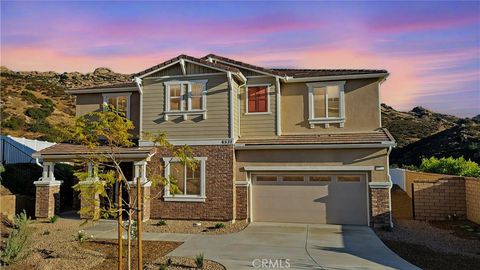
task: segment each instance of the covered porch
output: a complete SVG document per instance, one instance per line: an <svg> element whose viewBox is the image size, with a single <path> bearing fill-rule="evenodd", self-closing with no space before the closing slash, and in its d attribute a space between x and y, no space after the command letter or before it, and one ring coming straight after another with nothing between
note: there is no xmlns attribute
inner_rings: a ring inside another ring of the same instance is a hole
<svg viewBox="0 0 480 270"><path fill-rule="evenodd" d="M105 162L108 162L110 156L114 156L117 161L119 161L123 172L128 182L128 188L132 189L136 189L138 180L140 182L142 195L143 213L143 220L148 220L150 217L150 204L149 202L151 182L147 179L147 165L151 158L156 152L156 147L117 147L113 148L102 146L91 148L86 146L60 143L37 152L32 155L43 167L42 177L33 183L36 187L35 214L36 219L47 219L59 213L62 203L60 194L61 188L68 189L72 186L63 187L64 179L57 179L54 174L55 164L61 163L82 164L87 176L85 180L78 182L86 188L92 187L100 181L97 175L97 169L91 160L101 157L105 157ZM99 194L91 194L89 199L87 196L80 196L79 208L95 205L95 209L90 213L86 213L80 212L80 218L85 219L90 218L100 212L100 198ZM116 185L111 192L112 196L116 201L118 191ZM135 196L137 192L132 192Z"/></svg>

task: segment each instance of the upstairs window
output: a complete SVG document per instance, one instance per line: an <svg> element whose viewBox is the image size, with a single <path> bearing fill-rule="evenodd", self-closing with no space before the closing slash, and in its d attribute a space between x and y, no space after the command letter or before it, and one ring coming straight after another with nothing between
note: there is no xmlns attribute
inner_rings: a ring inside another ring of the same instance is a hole
<svg viewBox="0 0 480 270"><path fill-rule="evenodd" d="M324 124L326 128L332 123L339 123L342 128L345 120L344 95L344 81L340 82L323 82L307 84L309 91L309 121L312 129L315 124Z"/></svg>
<svg viewBox="0 0 480 270"><path fill-rule="evenodd" d="M168 120L168 115L182 115L186 121L187 115L194 114L202 114L204 119L206 118L206 84L207 80L203 80L201 81L173 81L165 82L165 110L166 120Z"/></svg>
<svg viewBox="0 0 480 270"><path fill-rule="evenodd" d="M116 111L123 114L129 119L130 117L130 99L131 93L110 93L108 94L103 94L103 104L106 105L113 107Z"/></svg>
<svg viewBox="0 0 480 270"><path fill-rule="evenodd" d="M269 87L265 85L266 86L248 86L247 89L247 108L246 112L249 114L262 113L269 113L269 98L268 93Z"/></svg>

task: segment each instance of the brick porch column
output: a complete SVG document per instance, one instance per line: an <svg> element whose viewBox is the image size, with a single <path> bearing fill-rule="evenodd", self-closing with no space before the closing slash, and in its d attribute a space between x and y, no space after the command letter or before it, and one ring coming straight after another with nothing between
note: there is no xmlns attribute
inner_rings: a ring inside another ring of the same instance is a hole
<svg viewBox="0 0 480 270"><path fill-rule="evenodd" d="M98 219L100 216L100 197L98 192L96 192L96 185L101 184L97 175L97 169L92 167L94 166L90 162L88 165L88 176L86 180L79 182L80 186L80 209L79 213L81 219Z"/></svg>
<svg viewBox="0 0 480 270"><path fill-rule="evenodd" d="M146 221L150 219L150 209L151 209L150 205L151 183L147 181L146 175L146 171L147 161L140 161L134 163L134 180L129 182L130 188L130 192L132 200L136 200L137 196L137 182L140 178L141 192L142 201L141 204L141 208L143 209L142 214L142 221ZM139 206L137 202L137 208ZM136 214L135 217L136 220Z"/></svg>
<svg viewBox="0 0 480 270"><path fill-rule="evenodd" d="M52 217L59 211L60 201L60 186L62 182L55 179L54 174L54 162L44 162L42 176L39 180L34 182L36 189L35 213L35 217L39 219L43 219Z"/></svg>
<svg viewBox="0 0 480 270"><path fill-rule="evenodd" d="M370 211L371 215L370 224L372 227L376 227L386 225L393 227L391 212L391 190L392 184L389 182L369 182L370 204Z"/></svg>

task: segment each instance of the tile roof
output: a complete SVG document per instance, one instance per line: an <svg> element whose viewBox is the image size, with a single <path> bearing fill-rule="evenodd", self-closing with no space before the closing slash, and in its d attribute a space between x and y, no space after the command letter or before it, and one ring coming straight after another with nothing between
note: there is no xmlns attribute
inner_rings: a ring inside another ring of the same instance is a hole
<svg viewBox="0 0 480 270"><path fill-rule="evenodd" d="M71 144L65 143L59 143L54 145L36 152L34 155L70 155L79 155L104 154L108 153L111 151L109 147L105 146L100 146L94 149L87 147L89 146ZM155 153L155 147L119 147L115 149L116 153L121 154L150 154Z"/></svg>
<svg viewBox="0 0 480 270"><path fill-rule="evenodd" d="M138 87L137 86L135 82L127 82L125 83L108 84L104 85L90 86L78 88L73 88L69 89L70 91L79 90L98 89L120 88L134 87Z"/></svg>
<svg viewBox="0 0 480 270"><path fill-rule="evenodd" d="M225 57L213 54L209 54L201 58L206 59L211 58L215 59L236 65L246 68L260 71L274 75L280 76L301 77L299 78L310 77L330 76L349 75L374 74L379 73L389 73L385 70L378 70L356 69L299 69L277 68L266 68L246 63Z"/></svg>
<svg viewBox="0 0 480 270"><path fill-rule="evenodd" d="M387 129L379 129L378 131L355 133L341 133L321 134L289 135L284 135L273 138L249 139L239 139L236 144L255 145L299 145L322 144L375 144L388 142L392 143L396 142Z"/></svg>
<svg viewBox="0 0 480 270"><path fill-rule="evenodd" d="M284 76L285 74L284 73L258 66L246 63L232 59L225 57L213 54L209 54L201 58L206 59L211 58L237 65L245 68L250 69L261 71L266 73L280 76Z"/></svg>
<svg viewBox="0 0 480 270"><path fill-rule="evenodd" d="M141 76L153 71L177 61L181 59L185 59L188 60L205 65L215 68L217 68L237 73L240 72L237 68L232 67L225 65L217 63L213 63L205 60L205 59L198 58L182 54L159 64L132 75L136 77Z"/></svg>
<svg viewBox="0 0 480 270"><path fill-rule="evenodd" d="M355 75L374 74L383 73L387 74L389 72L386 70L378 70L356 69L286 69L274 68L273 70L284 74L291 77L298 78L313 77L332 76L351 75Z"/></svg>

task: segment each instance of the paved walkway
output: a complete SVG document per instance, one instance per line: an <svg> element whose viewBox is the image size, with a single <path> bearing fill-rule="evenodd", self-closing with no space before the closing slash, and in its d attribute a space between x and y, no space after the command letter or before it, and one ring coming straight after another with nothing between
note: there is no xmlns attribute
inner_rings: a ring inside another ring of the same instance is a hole
<svg viewBox="0 0 480 270"><path fill-rule="evenodd" d="M420 269L405 261L385 246L370 228L362 226L287 224L261 223L253 223L241 232L223 235L199 235L156 233L144 233L144 240L182 241L184 243L168 255L175 256L193 256L200 252L204 252L206 258L220 262L229 269L261 269L263 262L263 268L272 269L313 269L335 270L340 269ZM103 221L87 232L97 238L112 239L116 238L115 222Z"/></svg>

